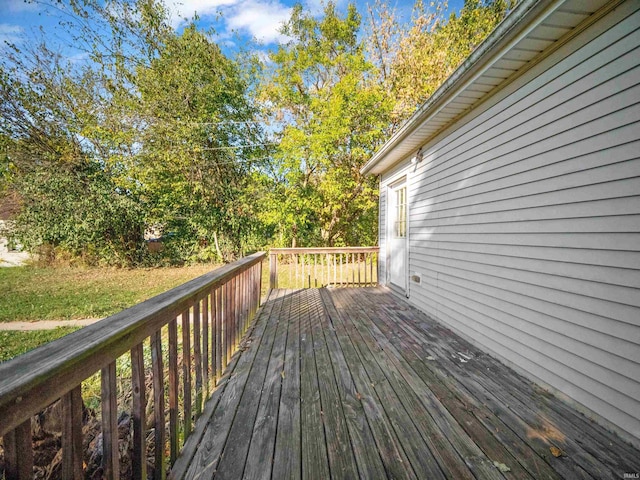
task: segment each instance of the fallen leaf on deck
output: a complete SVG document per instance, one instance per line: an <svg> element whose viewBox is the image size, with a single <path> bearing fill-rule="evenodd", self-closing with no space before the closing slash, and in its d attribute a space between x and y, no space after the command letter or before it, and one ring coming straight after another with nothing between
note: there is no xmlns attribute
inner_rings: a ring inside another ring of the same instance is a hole
<svg viewBox="0 0 640 480"><path fill-rule="evenodd" d="M362 395L358 392L356 392L356 397L359 401L360 400L362 399Z"/></svg>
<svg viewBox="0 0 640 480"><path fill-rule="evenodd" d="M435 360L435 357L431 356L427 356L426 359L426 360L433 361Z"/></svg>
<svg viewBox="0 0 640 480"><path fill-rule="evenodd" d="M498 461L493 461L494 466L500 470L502 472L510 472L511 470L508 466L503 463L497 462Z"/></svg>
<svg viewBox="0 0 640 480"><path fill-rule="evenodd" d="M563 451L558 448L554 446L552 446L551 445L550 450L553 456L557 458L563 456Z"/></svg>

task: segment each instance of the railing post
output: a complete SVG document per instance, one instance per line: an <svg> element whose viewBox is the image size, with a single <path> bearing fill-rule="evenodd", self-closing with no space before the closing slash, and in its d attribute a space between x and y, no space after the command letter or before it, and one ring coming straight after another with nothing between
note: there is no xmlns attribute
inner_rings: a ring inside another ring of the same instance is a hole
<svg viewBox="0 0 640 480"><path fill-rule="evenodd" d="M270 259L269 263L270 269L270 289L278 289L277 274L277 253L270 253Z"/></svg>

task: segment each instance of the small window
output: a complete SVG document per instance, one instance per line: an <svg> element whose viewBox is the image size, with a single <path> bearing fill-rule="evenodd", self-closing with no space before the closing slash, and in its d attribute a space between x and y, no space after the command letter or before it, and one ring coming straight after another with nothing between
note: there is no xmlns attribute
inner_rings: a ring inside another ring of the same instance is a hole
<svg viewBox="0 0 640 480"><path fill-rule="evenodd" d="M407 228L407 206L406 191L406 187L402 187L395 191L396 195L396 217L394 227L394 234L395 238L406 238Z"/></svg>

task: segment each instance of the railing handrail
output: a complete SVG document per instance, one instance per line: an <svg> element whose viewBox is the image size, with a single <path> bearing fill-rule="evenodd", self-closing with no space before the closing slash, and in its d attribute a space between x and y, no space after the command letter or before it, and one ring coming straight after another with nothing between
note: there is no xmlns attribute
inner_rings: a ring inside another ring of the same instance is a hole
<svg viewBox="0 0 640 480"><path fill-rule="evenodd" d="M186 309L192 302L200 300L212 289L222 285L236 275L263 261L266 252L258 252L215 270L150 299L8 361L0 363L0 437L14 429L68 392L95 373L111 363L158 330Z"/></svg>
<svg viewBox="0 0 640 480"><path fill-rule="evenodd" d="M340 253L375 253L379 252L379 246L370 246L364 247L358 246L356 247L303 247L281 248L271 248L269 251L270 254L307 254Z"/></svg>

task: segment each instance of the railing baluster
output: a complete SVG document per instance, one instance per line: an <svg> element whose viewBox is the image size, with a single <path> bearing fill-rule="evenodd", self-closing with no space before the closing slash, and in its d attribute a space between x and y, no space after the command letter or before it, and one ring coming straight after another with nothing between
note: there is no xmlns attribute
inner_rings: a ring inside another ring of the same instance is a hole
<svg viewBox="0 0 640 480"><path fill-rule="evenodd" d="M288 269L289 273L289 281L288 286L291 287L292 285L292 268L294 265L294 255L292 254L290 254Z"/></svg>
<svg viewBox="0 0 640 480"><path fill-rule="evenodd" d="M214 386L216 386L221 374L222 337L221 318L222 313L221 300L221 292L220 288L216 288L212 293L212 323L213 327L212 338L212 349L213 347L212 357L214 377Z"/></svg>
<svg viewBox="0 0 640 480"><path fill-rule="evenodd" d="M356 261L355 256L352 252L351 256L351 260L352 266L351 265L352 279L352 287L354 287L356 286L355 281L355 275Z"/></svg>
<svg viewBox="0 0 640 480"><path fill-rule="evenodd" d="M164 456L166 432L165 427L164 383L161 330L157 330L151 337L152 368L153 376L154 408L154 471L153 480L164 480L166 469Z"/></svg>
<svg viewBox="0 0 640 480"><path fill-rule="evenodd" d="M234 317L235 321L234 336L235 334L233 349L235 353L238 346L242 319L241 286L241 275L236 275L232 280L234 284L234 304L235 315Z"/></svg>
<svg viewBox="0 0 640 480"><path fill-rule="evenodd" d="M235 349L235 345L236 323L236 291L235 278L231 278L229 282L230 288L229 287L230 298L229 307L230 313L229 317L230 333L229 349L228 360L230 362L233 355Z"/></svg>
<svg viewBox="0 0 640 480"><path fill-rule="evenodd" d="M370 280L371 286L375 286L376 284L375 280L374 279L374 270L373 266L374 262L374 253L370 253L369 255L370 261Z"/></svg>
<svg viewBox="0 0 640 480"><path fill-rule="evenodd" d="M33 454L31 424L30 418L13 430L6 433L3 439L4 443L5 459L5 480L13 480L27 479L33 477Z"/></svg>
<svg viewBox="0 0 640 480"><path fill-rule="evenodd" d="M252 271L248 270L242 273L243 277L243 303L244 307L243 310L244 314L243 325L243 329L242 336L244 336L244 332L246 332L248 326L248 322L250 314L250 295L249 297L250 279L251 272Z"/></svg>
<svg viewBox="0 0 640 480"><path fill-rule="evenodd" d="M256 273L256 269L253 267L248 270L248 283L247 287L248 303L248 317L247 321L246 330L250 329L249 328L255 312L255 305L254 300L255 298L254 293L257 277Z"/></svg>
<svg viewBox="0 0 640 480"><path fill-rule="evenodd" d="M252 270L254 275L253 284L253 288L252 292L253 296L253 301L252 316L255 315L259 307L261 291L261 265L255 265Z"/></svg>
<svg viewBox="0 0 640 480"><path fill-rule="evenodd" d="M223 301L224 287L218 287L216 290L216 384L220 380L223 367L224 333L223 320L224 309L223 311Z"/></svg>
<svg viewBox="0 0 640 480"><path fill-rule="evenodd" d="M206 294L202 301L202 363L203 383L205 391L205 399L209 396L210 391L209 374L209 337L210 323L209 300L209 296Z"/></svg>
<svg viewBox="0 0 640 480"><path fill-rule="evenodd" d="M200 302L198 299L193 308L193 343L195 372L195 415L197 419L202 411L202 392L203 388L202 373L201 333L201 313Z"/></svg>
<svg viewBox="0 0 640 480"><path fill-rule="evenodd" d="M236 297L235 301L236 315L236 339L234 347L234 351L236 350L240 340L241 329L242 323L242 278L241 273L235 277L235 281L236 289L235 287Z"/></svg>
<svg viewBox="0 0 640 480"><path fill-rule="evenodd" d="M192 421L191 423L192 407L191 380L191 356L190 333L189 308L186 311L182 313L182 331L183 383L183 417L184 425L183 429L185 439L191 432Z"/></svg>
<svg viewBox="0 0 640 480"><path fill-rule="evenodd" d="M236 289L237 295L236 299L237 317L237 326L236 330L237 334L236 339L236 350L240 342L242 333L243 317L244 314L243 309L243 300L242 296L243 288L243 281L242 274L239 274L236 278Z"/></svg>
<svg viewBox="0 0 640 480"><path fill-rule="evenodd" d="M78 386L63 396L62 401L63 419L61 441L62 439L62 478L73 480L82 480L83 476L82 424L82 407L81 386Z"/></svg>
<svg viewBox="0 0 640 480"><path fill-rule="evenodd" d="M231 349L230 351L231 336L230 332L231 316L231 310L230 306L231 302L231 286L229 282L224 284L224 305L223 309L224 314L223 317L224 339L223 369L227 367L230 355Z"/></svg>
<svg viewBox="0 0 640 480"><path fill-rule="evenodd" d="M258 264L257 265L257 270L258 282L256 296L257 294L256 308L257 310L260 306L261 305L262 285L263 264L261 263L260 263Z"/></svg>
<svg viewBox="0 0 640 480"><path fill-rule="evenodd" d="M147 480L146 459L146 446L145 423L146 393L143 343L135 345L131 350L132 380L132 424L133 428L132 441L133 445L132 458L132 472L133 480ZM64 474L62 478L66 478Z"/></svg>
<svg viewBox="0 0 640 480"><path fill-rule="evenodd" d="M249 309L249 318L247 322L247 326L246 329L248 330L250 324L250 320L252 319L255 312L254 308L255 308L254 300L255 298L254 294L256 279L256 269L252 267L249 271L248 289Z"/></svg>
<svg viewBox="0 0 640 480"><path fill-rule="evenodd" d="M177 458L179 452L178 435L178 428L179 424L178 413L178 400L179 388L178 365L178 347L177 324L177 319L173 318L168 325L168 351L169 371L168 375L169 387L169 433L170 455L170 463L173 464Z"/></svg>
<svg viewBox="0 0 640 480"><path fill-rule="evenodd" d="M116 366L115 360L101 370L101 395L103 450L102 464L104 469L104 477L109 480L115 480L119 478L118 437L117 407Z"/></svg>
<svg viewBox="0 0 640 480"><path fill-rule="evenodd" d="M277 277L278 273L277 265L278 263L277 254L273 253L269 255L270 275L270 289L278 289L278 281Z"/></svg>

